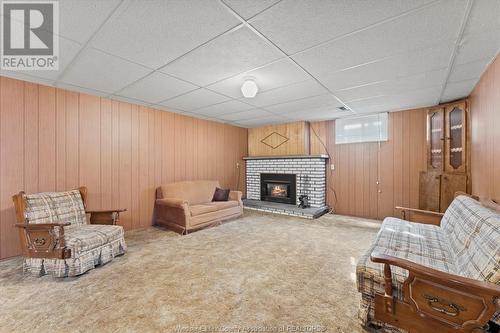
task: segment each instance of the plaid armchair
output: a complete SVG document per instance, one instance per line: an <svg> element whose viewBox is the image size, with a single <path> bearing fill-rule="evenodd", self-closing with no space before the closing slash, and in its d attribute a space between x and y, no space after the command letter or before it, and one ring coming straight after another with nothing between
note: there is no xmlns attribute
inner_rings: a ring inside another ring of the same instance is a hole
<svg viewBox="0 0 500 333"><path fill-rule="evenodd" d="M381 327L387 332L439 332L482 332L488 321L500 323L500 214L492 209L486 208L477 201L467 196L457 196L445 213L440 215L436 223L429 223L440 213L429 213L429 218L426 223L416 223L389 217L385 219L379 232L368 251L359 260L357 266L357 287L361 295L359 316L364 326ZM424 211L412 210L420 216Z"/></svg>
<svg viewBox="0 0 500 333"><path fill-rule="evenodd" d="M86 187L82 187L77 190L62 192L39 193L26 195L23 191L13 197L18 222L17 226L20 230L21 245L24 258L23 270L37 276L48 274L57 277L77 276L84 273L98 265L102 265L111 261L114 257L125 253L127 248L124 238L123 226L86 224L86 213L92 213L85 210Z"/></svg>

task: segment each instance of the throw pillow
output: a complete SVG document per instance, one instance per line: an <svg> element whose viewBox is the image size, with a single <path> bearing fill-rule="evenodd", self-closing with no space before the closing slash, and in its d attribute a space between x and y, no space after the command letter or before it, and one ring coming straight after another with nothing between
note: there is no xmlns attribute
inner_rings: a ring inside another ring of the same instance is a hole
<svg viewBox="0 0 500 333"><path fill-rule="evenodd" d="M228 201L230 189L222 189L217 187L213 196L212 202L213 201Z"/></svg>

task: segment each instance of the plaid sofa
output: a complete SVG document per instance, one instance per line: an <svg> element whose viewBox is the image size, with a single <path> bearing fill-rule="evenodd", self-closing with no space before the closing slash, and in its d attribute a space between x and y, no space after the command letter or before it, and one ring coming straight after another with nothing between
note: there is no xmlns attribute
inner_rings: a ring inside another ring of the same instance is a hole
<svg viewBox="0 0 500 333"><path fill-rule="evenodd" d="M478 202L466 196L458 196L451 204L445 213L440 226L415 223L389 217L385 219L374 241L366 253L359 259L356 270L357 276L357 287L362 296L358 315L363 325L367 327L380 327L387 332L405 332L405 331L374 319L374 299L375 293L384 294L383 265L371 261L370 256L372 252L391 255L411 261L431 268L449 273L496 284L500 284L500 214L483 206ZM408 271L392 265L393 293L396 298L403 300L402 290L404 282L408 276ZM495 323L500 323L500 311L497 311L492 319Z"/></svg>
<svg viewBox="0 0 500 333"><path fill-rule="evenodd" d="M31 224L46 223L72 223L64 228L64 236L65 246L71 250L71 258L63 259L29 258L24 258L24 271L39 276L47 274L57 277L64 277L80 275L97 266L110 262L114 257L125 253L127 248L124 237L124 231L122 226L108 225L90 225L86 223L86 218L84 204L79 190L31 194L25 196L26 203L25 216L27 223ZM59 233L58 228L54 228L55 232Z"/></svg>

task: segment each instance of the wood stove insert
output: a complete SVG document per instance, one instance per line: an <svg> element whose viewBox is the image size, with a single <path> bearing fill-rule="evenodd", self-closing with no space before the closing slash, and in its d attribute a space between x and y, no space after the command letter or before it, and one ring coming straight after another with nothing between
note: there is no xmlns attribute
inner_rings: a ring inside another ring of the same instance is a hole
<svg viewBox="0 0 500 333"><path fill-rule="evenodd" d="M296 174L261 174L261 200L274 202L285 203L295 205L296 203Z"/></svg>

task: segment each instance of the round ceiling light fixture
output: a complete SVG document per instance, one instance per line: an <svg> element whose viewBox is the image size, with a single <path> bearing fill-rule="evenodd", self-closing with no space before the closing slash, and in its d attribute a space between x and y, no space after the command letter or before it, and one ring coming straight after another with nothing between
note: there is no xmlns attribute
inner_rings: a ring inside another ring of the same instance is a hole
<svg viewBox="0 0 500 333"><path fill-rule="evenodd" d="M258 87L254 79L252 78L246 78L241 88L242 93L245 98L251 98L255 97L258 91Z"/></svg>

